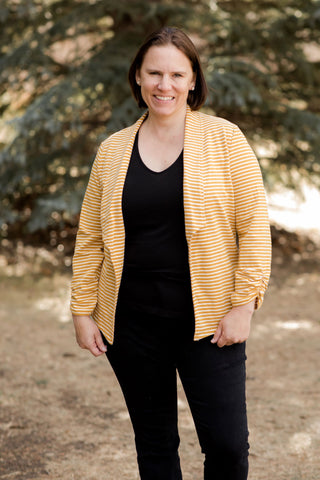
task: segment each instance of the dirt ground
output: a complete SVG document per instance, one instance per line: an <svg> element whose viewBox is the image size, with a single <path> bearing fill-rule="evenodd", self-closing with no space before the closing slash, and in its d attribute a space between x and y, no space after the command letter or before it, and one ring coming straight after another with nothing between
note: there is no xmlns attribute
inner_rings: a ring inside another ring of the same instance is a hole
<svg viewBox="0 0 320 480"><path fill-rule="evenodd" d="M120 390L105 357L95 358L76 346L68 307L69 297L70 271L58 268L56 258L44 250L25 249L18 245L15 263L0 255L0 313L1 317L0 360L0 479L25 480L138 480L132 430ZM307 242L284 249L280 234L276 244L271 282L263 307L255 314L250 338L247 347L247 392L250 435L250 480L315 480L320 478L320 366L319 361L320 339L320 296L320 252ZM185 480L202 480L202 458L185 398L180 387L179 394L179 417L181 440L180 454Z"/></svg>

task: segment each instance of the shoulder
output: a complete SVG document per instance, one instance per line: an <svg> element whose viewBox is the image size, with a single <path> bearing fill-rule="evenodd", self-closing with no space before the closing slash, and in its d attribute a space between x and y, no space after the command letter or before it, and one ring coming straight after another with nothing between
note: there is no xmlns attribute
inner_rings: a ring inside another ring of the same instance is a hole
<svg viewBox="0 0 320 480"><path fill-rule="evenodd" d="M216 139L220 138L221 141L230 141L235 133L239 131L239 128L233 123L223 118L217 116L202 112L198 111L192 111L189 109L187 113L187 126L188 134L192 136L200 134L206 138L211 137Z"/></svg>
<svg viewBox="0 0 320 480"><path fill-rule="evenodd" d="M204 137L210 137L227 143L231 147L242 145L248 147L248 141L245 135L242 131L239 126L232 122L223 118L212 115L206 114L207 113L198 112L202 130Z"/></svg>
<svg viewBox="0 0 320 480"><path fill-rule="evenodd" d="M100 143L97 154L96 159L99 164L101 160L103 164L109 157L113 157L115 156L121 158L130 143L134 144L133 143L136 133L144 119L146 114L144 114L133 124L112 134Z"/></svg>
<svg viewBox="0 0 320 480"><path fill-rule="evenodd" d="M148 112L145 112L135 123L112 134L107 138L100 144L100 148L104 149L113 146L118 146L127 145L133 138L143 122Z"/></svg>
<svg viewBox="0 0 320 480"><path fill-rule="evenodd" d="M216 131L223 131L232 134L234 130L239 128L235 124L223 118L201 112L196 112L198 115L198 117L204 131L212 131L213 129Z"/></svg>
<svg viewBox="0 0 320 480"><path fill-rule="evenodd" d="M112 134L108 137L100 144L100 148L101 150L105 150L109 148L109 147L116 146L126 145L134 133L136 124L134 124L130 126L120 130Z"/></svg>
<svg viewBox="0 0 320 480"><path fill-rule="evenodd" d="M220 117L197 111L191 111L189 115L188 135L192 140L197 141L200 136L208 148L216 149L216 148L220 147L230 152L234 150L238 151L243 149L247 150L249 146L248 142L245 136L238 126L230 121Z"/></svg>

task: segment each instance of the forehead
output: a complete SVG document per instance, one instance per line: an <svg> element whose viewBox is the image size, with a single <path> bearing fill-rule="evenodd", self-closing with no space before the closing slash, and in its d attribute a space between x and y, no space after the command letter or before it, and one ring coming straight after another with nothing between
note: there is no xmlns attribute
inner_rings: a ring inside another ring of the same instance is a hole
<svg viewBox="0 0 320 480"><path fill-rule="evenodd" d="M180 66L186 69L192 69L191 61L182 51L172 44L156 46L151 46L147 51L144 57L141 67L160 68L166 68L170 67L178 70Z"/></svg>

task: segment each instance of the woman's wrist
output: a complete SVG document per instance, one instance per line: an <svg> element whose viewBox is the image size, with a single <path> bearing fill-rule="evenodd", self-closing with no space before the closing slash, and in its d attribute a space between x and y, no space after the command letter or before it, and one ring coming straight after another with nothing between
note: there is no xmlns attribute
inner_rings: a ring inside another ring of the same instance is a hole
<svg viewBox="0 0 320 480"><path fill-rule="evenodd" d="M72 314L72 317L74 322L79 321L83 320L81 319L85 319L90 318L91 320L91 316L88 314L79 315L77 314Z"/></svg>
<svg viewBox="0 0 320 480"><path fill-rule="evenodd" d="M254 313L255 305L255 299L250 302L246 304L240 305L233 307L239 310L247 312L252 314Z"/></svg>

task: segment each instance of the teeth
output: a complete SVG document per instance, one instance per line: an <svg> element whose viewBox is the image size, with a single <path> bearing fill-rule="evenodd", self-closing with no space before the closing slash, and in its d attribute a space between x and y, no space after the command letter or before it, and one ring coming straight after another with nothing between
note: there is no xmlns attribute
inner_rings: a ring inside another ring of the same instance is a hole
<svg viewBox="0 0 320 480"><path fill-rule="evenodd" d="M161 100L170 100L174 98L172 97L167 97L161 96L157 96L155 97Z"/></svg>

